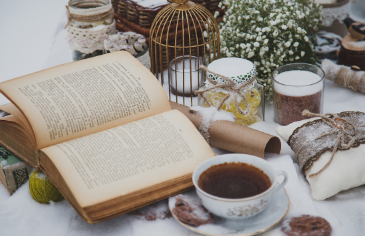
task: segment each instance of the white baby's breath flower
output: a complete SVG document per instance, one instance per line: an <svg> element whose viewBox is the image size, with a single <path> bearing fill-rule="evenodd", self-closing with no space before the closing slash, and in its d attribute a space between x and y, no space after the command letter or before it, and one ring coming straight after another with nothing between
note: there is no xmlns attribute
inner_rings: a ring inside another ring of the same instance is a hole
<svg viewBox="0 0 365 236"><path fill-rule="evenodd" d="M303 58L306 63L313 59L313 55L310 51L309 39L307 29L316 29L321 21L321 14L320 5L308 3L307 0L259 0L263 2L259 4L254 0L224 0L219 4L225 8L225 13L224 22L220 23L221 46L222 56L233 56L245 58L253 61L258 71L258 79L261 83L266 85L265 93L271 100L272 92L270 76L271 72L280 66L295 60L297 61ZM306 49L304 50L297 50L300 48ZM216 18L219 13L215 13ZM307 53L308 57L304 57Z"/></svg>
<svg viewBox="0 0 365 236"><path fill-rule="evenodd" d="M271 26L275 26L277 23L277 21L275 20L273 21L271 21L269 22Z"/></svg>

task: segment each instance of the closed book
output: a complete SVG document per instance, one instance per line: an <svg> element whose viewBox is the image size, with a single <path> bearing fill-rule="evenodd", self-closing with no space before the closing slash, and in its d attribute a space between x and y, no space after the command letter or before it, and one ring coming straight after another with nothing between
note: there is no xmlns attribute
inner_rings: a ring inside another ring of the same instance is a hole
<svg viewBox="0 0 365 236"><path fill-rule="evenodd" d="M33 168L17 157L6 149L0 145L0 180L4 185L7 189L11 195L21 186L26 183Z"/></svg>

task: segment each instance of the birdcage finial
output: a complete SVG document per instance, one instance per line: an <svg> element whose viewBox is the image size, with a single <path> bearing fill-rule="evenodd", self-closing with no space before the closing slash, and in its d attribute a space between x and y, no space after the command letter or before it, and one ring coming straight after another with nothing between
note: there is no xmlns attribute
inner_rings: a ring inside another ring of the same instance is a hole
<svg viewBox="0 0 365 236"><path fill-rule="evenodd" d="M179 5L184 4L190 0L167 0L168 2L172 3L181 4Z"/></svg>

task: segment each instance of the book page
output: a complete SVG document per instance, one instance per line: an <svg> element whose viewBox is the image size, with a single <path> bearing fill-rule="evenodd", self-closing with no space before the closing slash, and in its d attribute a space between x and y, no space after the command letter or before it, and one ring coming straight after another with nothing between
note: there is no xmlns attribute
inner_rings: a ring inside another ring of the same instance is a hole
<svg viewBox="0 0 365 236"><path fill-rule="evenodd" d="M116 52L59 66L1 83L0 88L1 92L18 107L26 116L35 134L38 149L76 138L160 113L171 109L165 91L151 72L127 52Z"/></svg>
<svg viewBox="0 0 365 236"><path fill-rule="evenodd" d="M209 146L191 122L180 111L173 110L121 126L46 148L42 150L49 158L57 168L81 207L85 207L131 193L156 184L192 173L196 166L215 155Z"/></svg>

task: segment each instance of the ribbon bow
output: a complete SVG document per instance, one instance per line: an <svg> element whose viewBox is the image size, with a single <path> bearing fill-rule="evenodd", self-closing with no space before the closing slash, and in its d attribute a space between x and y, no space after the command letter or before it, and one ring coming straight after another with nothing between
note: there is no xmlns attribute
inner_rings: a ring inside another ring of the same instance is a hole
<svg viewBox="0 0 365 236"><path fill-rule="evenodd" d="M320 117L325 123L333 128L333 130L327 133L325 133L317 137L313 140L308 141L301 146L298 150L296 154L298 155L302 149L305 145L318 139L332 134L337 133L336 143L332 151L331 157L327 164L319 171L316 173L309 175L310 178L315 177L328 167L333 159L336 152L340 144L343 149L347 149L351 147L354 143L356 139L354 137L357 131L356 128L363 126L355 126L344 119L337 117L333 114L329 113L323 115L319 114L312 113L305 109L302 114L303 116L314 117ZM345 142L345 136L350 140L346 143Z"/></svg>
<svg viewBox="0 0 365 236"><path fill-rule="evenodd" d="M234 101L237 108L240 114L245 115L249 112L248 107L248 102L244 94L243 93L242 89L255 82L255 76L254 76L248 81L238 86L236 86L235 82L231 79L227 77L214 72L213 72L205 67L206 66L201 65L200 68L210 73L218 76L229 82L230 83L219 83L210 79L211 78L207 77L208 81L213 84L213 86L205 89L203 90L195 91L194 93L195 95L200 94L201 96L204 100L209 106L213 106L212 105L207 98L204 93L211 90L218 88L221 88L226 90L230 92L224 97L224 98L220 104L217 109L220 110L222 106L227 100L229 98L233 95L234 97L233 101ZM238 97L241 97L245 104L245 110L242 110L242 109L239 104ZM251 97L255 97L255 92L251 91Z"/></svg>

